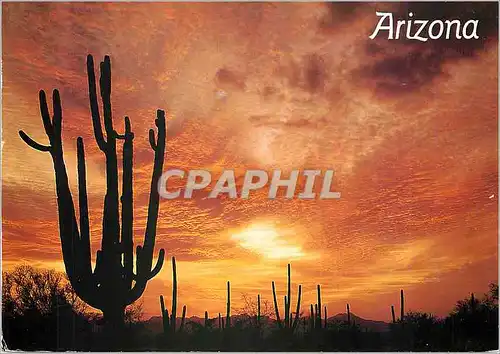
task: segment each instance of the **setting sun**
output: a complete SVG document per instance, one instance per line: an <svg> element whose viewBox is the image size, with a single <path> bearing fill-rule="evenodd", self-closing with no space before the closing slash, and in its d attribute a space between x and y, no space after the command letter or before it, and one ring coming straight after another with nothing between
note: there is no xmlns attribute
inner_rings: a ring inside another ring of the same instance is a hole
<svg viewBox="0 0 500 354"><path fill-rule="evenodd" d="M262 224L253 224L242 231L231 234L231 239L237 241L240 246L244 248L268 258L274 259L278 259L287 258L285 259L298 258L304 256L304 254L301 247L290 243L284 236L287 232L280 232L270 225Z"/></svg>

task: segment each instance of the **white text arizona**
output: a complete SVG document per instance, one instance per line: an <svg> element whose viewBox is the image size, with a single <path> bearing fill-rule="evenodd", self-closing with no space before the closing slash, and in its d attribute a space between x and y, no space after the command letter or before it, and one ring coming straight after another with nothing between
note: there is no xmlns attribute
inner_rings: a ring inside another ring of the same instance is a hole
<svg viewBox="0 0 500 354"><path fill-rule="evenodd" d="M369 38L373 39L380 35L390 40L405 39L422 41L442 39L478 39L477 31L480 20L469 20L464 23L457 19L447 20L437 20L413 19L413 14L411 11L408 16L411 19L394 21L393 14L389 12L376 12L376 15L380 17L377 26Z"/></svg>

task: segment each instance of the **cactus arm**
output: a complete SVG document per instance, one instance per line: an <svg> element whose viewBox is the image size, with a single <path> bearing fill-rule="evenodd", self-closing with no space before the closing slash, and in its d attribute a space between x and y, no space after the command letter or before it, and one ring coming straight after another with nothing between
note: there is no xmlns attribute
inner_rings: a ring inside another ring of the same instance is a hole
<svg viewBox="0 0 500 354"><path fill-rule="evenodd" d="M298 290L298 296L297 305L296 309L295 318L293 322L292 329L295 330L297 326L299 320L300 314L300 307L301 299L302 287L303 286L299 285Z"/></svg>
<svg viewBox="0 0 500 354"><path fill-rule="evenodd" d="M155 134L153 129L150 129L149 132L149 141L151 148L155 151L157 149L157 145L155 139Z"/></svg>
<svg viewBox="0 0 500 354"><path fill-rule="evenodd" d="M19 133L20 136L25 143L34 149L39 151L46 152L50 152L51 147L47 145L45 145L38 143L28 136L24 131L20 130Z"/></svg>
<svg viewBox="0 0 500 354"><path fill-rule="evenodd" d="M324 317L325 315L324 324L324 328L327 328L327 308L328 307L324 306Z"/></svg>
<svg viewBox="0 0 500 354"><path fill-rule="evenodd" d="M275 310L276 318L279 328L282 328L282 325L280 317L278 305L276 295L275 284L273 280L272 284L273 298Z"/></svg>
<svg viewBox="0 0 500 354"><path fill-rule="evenodd" d="M218 315L218 319L219 329L222 329L222 320L220 312Z"/></svg>
<svg viewBox="0 0 500 354"><path fill-rule="evenodd" d="M104 126L107 134L108 142L108 148L113 137L114 139L113 132L112 118L111 101L111 68L110 57L106 55L103 62L100 63L100 70L101 74L100 79L100 89L101 97L103 104Z"/></svg>
<svg viewBox="0 0 500 354"><path fill-rule="evenodd" d="M161 110L157 110L157 119L154 121L158 129L158 135L156 143L155 154L149 201L147 223L144 244L144 248L152 255L154 247L159 207L159 203L158 182L162 173L164 159L166 140L166 133L165 112Z"/></svg>
<svg viewBox="0 0 500 354"><path fill-rule="evenodd" d="M350 307L350 306L348 303L346 307L347 309L347 320L349 326L351 323Z"/></svg>
<svg viewBox="0 0 500 354"><path fill-rule="evenodd" d="M89 94L89 99L93 125L94 134L97 144L101 151L106 152L106 142L104 138L102 130L98 103L97 99L96 84L96 80L95 76L94 67L93 57L89 54L87 57L87 70L88 74Z"/></svg>
<svg viewBox="0 0 500 354"><path fill-rule="evenodd" d="M52 119L53 136L52 138L54 143L62 146L62 141L61 137L62 131L62 107L61 102L60 95L58 90L53 90L53 121ZM48 119L46 120L43 121L49 121ZM49 138L50 140L50 135Z"/></svg>
<svg viewBox="0 0 500 354"><path fill-rule="evenodd" d="M139 298L144 291L147 281L160 271L163 263L165 252L163 249L160 250L157 264L152 272L151 270L156 234L156 227L158 218L159 204L159 194L157 188L158 182L162 172L165 152L166 137L165 112L158 109L155 123L158 129L158 136L156 145L154 162L149 201L148 210L147 223L143 246L140 255L140 267L139 264L139 253L137 256L137 269L136 282L134 287L130 292L128 301L132 302Z"/></svg>
<svg viewBox="0 0 500 354"><path fill-rule="evenodd" d="M148 276L148 280L152 278L158 274L160 272L164 262L165 253L164 249L160 249L156 265L155 266Z"/></svg>
<svg viewBox="0 0 500 354"><path fill-rule="evenodd" d="M39 103L40 111L44 128L48 138L51 145L54 145L55 141L54 140L54 134L56 133L54 129L53 122L51 122L50 114L48 108L46 96L45 91L41 90L39 92ZM54 89L53 94L54 99L57 93L58 100L57 101L60 106L60 101L58 91ZM61 114L61 110L58 110L58 113ZM54 101L53 106L55 105Z"/></svg>
<svg viewBox="0 0 500 354"><path fill-rule="evenodd" d="M391 309L392 321L394 323L396 323L395 312L394 305L391 305Z"/></svg>

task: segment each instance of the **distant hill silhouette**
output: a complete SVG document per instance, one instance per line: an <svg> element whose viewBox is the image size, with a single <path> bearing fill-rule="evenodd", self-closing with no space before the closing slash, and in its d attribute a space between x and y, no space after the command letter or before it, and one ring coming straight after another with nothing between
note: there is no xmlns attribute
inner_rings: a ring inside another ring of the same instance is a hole
<svg viewBox="0 0 500 354"><path fill-rule="evenodd" d="M389 331L389 323L382 321L371 320L360 317L351 312L351 320L361 328L376 332L385 332ZM162 316L153 316L143 322L144 326L153 333L160 333L163 331ZM347 322L347 313L339 313L327 319L329 323L338 322ZM193 322L202 325L204 324L204 318L196 316L191 316L193 317L186 318L186 322ZM275 320L270 318L264 318L263 316L262 321L266 321L271 324L275 322ZM231 317L234 323L243 316L236 315ZM177 325L181 324L181 318L176 318ZM217 321L217 318L212 318L211 320Z"/></svg>
<svg viewBox="0 0 500 354"><path fill-rule="evenodd" d="M358 316L351 312L350 315L353 322L358 325L362 329L367 329L371 331L378 332L385 332L389 331L389 323L382 321L371 320L362 318ZM347 322L347 313L340 313L328 318L328 322Z"/></svg>

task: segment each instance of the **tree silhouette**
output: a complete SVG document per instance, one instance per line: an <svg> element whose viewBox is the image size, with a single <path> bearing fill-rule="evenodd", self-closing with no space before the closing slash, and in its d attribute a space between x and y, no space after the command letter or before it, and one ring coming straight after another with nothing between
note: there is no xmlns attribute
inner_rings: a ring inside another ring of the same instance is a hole
<svg viewBox="0 0 500 354"><path fill-rule="evenodd" d="M2 312L3 334L9 349L68 349L77 345L76 335L84 330L87 323L85 317L88 312L88 306L77 297L64 275L53 270L42 270L23 265L17 267L10 272L2 272Z"/></svg>

